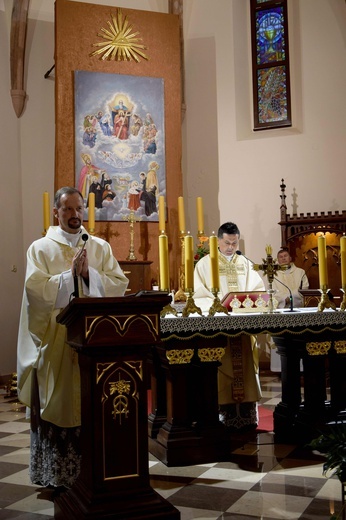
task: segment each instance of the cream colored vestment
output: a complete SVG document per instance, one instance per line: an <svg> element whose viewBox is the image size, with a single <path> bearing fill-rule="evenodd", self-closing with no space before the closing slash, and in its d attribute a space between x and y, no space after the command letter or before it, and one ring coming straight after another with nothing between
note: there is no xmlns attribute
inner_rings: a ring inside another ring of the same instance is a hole
<svg viewBox="0 0 346 520"><path fill-rule="evenodd" d="M18 398L29 407L31 403L31 375L33 366L37 369L42 419L62 427L74 427L80 425L80 377L77 354L66 342L66 327L56 323L56 317L69 302L70 296L74 290L73 277L70 269L73 256L83 244L81 237L76 247L72 247L59 227L50 227L46 236L34 242L28 249L25 284L19 328L17 355ZM97 237L89 236L85 246L87 251L89 267L89 289L84 283L80 284L80 297L111 297L122 296L127 288L128 282L112 252L110 245ZM82 227L80 237L87 231Z"/></svg>
<svg viewBox="0 0 346 520"><path fill-rule="evenodd" d="M257 272L253 270L251 262L242 255L235 255L229 260L219 252L220 290L218 295L221 300L228 292L247 291L264 291L264 285L263 281ZM242 364L244 391L244 396L241 402L257 402L261 397L258 373L258 355L256 343L254 336L242 335L241 340ZM196 304L203 312L208 311L213 302L214 297L209 290L210 284L210 258L207 254L195 265L194 280L194 299ZM219 405L240 402L235 400L233 391L234 379L234 374L231 348L234 341L230 337L229 344L218 372L218 395Z"/></svg>

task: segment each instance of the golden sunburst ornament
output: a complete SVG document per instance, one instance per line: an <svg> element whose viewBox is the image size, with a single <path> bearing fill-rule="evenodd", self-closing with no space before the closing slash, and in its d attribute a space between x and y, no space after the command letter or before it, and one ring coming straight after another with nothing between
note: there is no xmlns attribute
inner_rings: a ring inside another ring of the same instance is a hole
<svg viewBox="0 0 346 520"><path fill-rule="evenodd" d="M140 43L143 38L137 38L138 32L133 32L133 28L129 23L126 16L123 19L122 11L118 8L116 16L111 15L112 21L113 22L107 21L109 29L101 28L101 32L97 34L106 41L93 44L93 47L100 47L99 49L93 52L90 56L100 55L102 60L130 61L133 59L138 62L140 61L139 56L147 60L149 59L143 51L147 48Z"/></svg>

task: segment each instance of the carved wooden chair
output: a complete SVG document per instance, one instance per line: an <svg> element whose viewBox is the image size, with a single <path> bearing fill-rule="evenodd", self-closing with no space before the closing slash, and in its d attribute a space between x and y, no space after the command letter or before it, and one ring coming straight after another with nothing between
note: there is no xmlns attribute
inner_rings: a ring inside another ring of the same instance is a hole
<svg viewBox="0 0 346 520"><path fill-rule="evenodd" d="M346 231L346 210L341 211L315 213L298 214L294 212L291 216L287 212L284 178L279 188L281 188L281 205L280 209L281 243L282 247L287 248L295 264L304 269L309 280L309 285L310 289L307 291L302 291L305 306L317 306L320 297L319 286L318 255L317 237L322 233L326 236L327 248L327 266L330 295L334 300L337 307L341 304L342 295L340 290L341 284L340 238Z"/></svg>

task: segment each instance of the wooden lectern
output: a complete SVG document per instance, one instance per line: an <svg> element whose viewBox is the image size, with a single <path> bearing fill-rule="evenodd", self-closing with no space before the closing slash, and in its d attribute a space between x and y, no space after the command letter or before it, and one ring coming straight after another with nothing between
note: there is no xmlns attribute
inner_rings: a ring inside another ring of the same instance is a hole
<svg viewBox="0 0 346 520"><path fill-rule="evenodd" d="M60 520L96 520L155 519L180 520L180 512L150 487L148 461L147 360L151 347L160 343L160 310L172 300L166 295L153 296L106 298L76 298L57 316L57 321L67 327L67 342L78 352L81 377L81 443L82 451L81 472L72 488L59 496L54 503L54 518Z"/></svg>

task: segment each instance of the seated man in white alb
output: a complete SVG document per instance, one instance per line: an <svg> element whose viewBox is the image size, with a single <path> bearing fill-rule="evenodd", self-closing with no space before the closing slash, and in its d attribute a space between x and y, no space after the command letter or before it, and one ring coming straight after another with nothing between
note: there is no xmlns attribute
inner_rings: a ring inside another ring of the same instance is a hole
<svg viewBox="0 0 346 520"><path fill-rule="evenodd" d="M289 251L285 248L281 248L277 254L277 260L278 264L287 266L287 270L278 270L274 278L272 286L275 291L274 296L278 303L278 308L291 308L290 291L292 295L292 307L302 307L304 299L299 290L309 289L309 282L304 269L298 267L293 263ZM271 339L269 339L270 353L270 368L272 372L281 372L281 360L279 355L276 350L276 346Z"/></svg>
<svg viewBox="0 0 346 520"><path fill-rule="evenodd" d="M303 307L303 297L299 292L300 288L304 290L309 288L309 283L304 269L297 267L292 261L292 259L288 250L282 247L277 254L277 260L278 264L287 266L286 270L278 270L274 278L273 285L273 289L277 292L273 295L278 302L278 308L290 307L290 295L289 290L291 291L293 300L293 307Z"/></svg>

